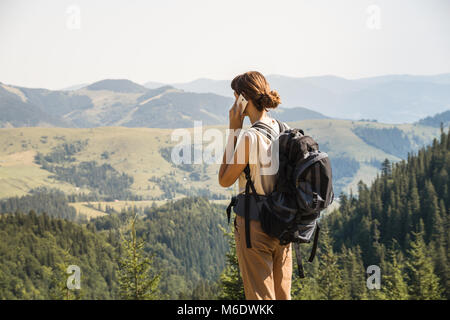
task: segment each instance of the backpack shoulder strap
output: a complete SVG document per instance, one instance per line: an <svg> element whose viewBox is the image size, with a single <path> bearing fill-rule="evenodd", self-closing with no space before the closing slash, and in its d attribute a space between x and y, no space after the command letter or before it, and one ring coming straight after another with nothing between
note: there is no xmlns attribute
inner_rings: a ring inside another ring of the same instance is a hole
<svg viewBox="0 0 450 320"><path fill-rule="evenodd" d="M245 196L245 230L246 242L247 248L252 248L251 244L250 235L250 198L251 194L249 193L250 189L251 188L253 196L255 197L256 201L259 201L259 198L256 192L256 190L250 176L250 167L248 163L244 170L245 175L246 179Z"/></svg>
<svg viewBox="0 0 450 320"><path fill-rule="evenodd" d="M254 128L259 131L263 134L265 135L272 141L277 137L277 133L268 125L262 122L257 122L251 126Z"/></svg>
<svg viewBox="0 0 450 320"><path fill-rule="evenodd" d="M310 255L309 259L307 260L310 262L312 262L316 254L317 246L318 246L318 242L320 227L319 222L316 222L316 226L314 238L313 245Z"/></svg>
<svg viewBox="0 0 450 320"><path fill-rule="evenodd" d="M280 133L286 130L287 128L285 124L277 119L274 119L277 121L279 128Z"/></svg>
<svg viewBox="0 0 450 320"><path fill-rule="evenodd" d="M250 167L248 163L244 170L245 175L246 179L245 196L245 230L246 242L247 248L252 248L251 244L250 235L250 196L253 195L256 201L259 202L259 197L257 193L250 174ZM262 122L257 122L251 126L265 135L272 141L277 137L277 133L268 125ZM250 188L252 192L250 195Z"/></svg>

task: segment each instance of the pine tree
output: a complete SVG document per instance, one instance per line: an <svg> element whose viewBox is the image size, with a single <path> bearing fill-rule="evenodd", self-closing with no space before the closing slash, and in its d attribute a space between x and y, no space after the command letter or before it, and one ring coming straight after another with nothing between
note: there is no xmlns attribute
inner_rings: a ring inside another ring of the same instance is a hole
<svg viewBox="0 0 450 320"><path fill-rule="evenodd" d="M333 251L329 234L327 228L323 228L323 232L321 229L321 251L319 256L320 264L318 278L319 291L323 299L330 300L334 300L349 299L347 284L342 280L342 271L339 267L338 260L338 256Z"/></svg>
<svg viewBox="0 0 450 320"><path fill-rule="evenodd" d="M159 284L161 273L151 276L152 258L148 257L143 249L145 242L137 239L135 225L137 217L136 213L130 223L130 234L128 238L123 237L124 257L121 258L119 264L120 269L119 274L120 295L123 299L132 300L151 300L159 298Z"/></svg>
<svg viewBox="0 0 450 320"><path fill-rule="evenodd" d="M322 299L317 280L314 275L309 275L302 279L297 277L293 280L291 290L291 300L317 300Z"/></svg>
<svg viewBox="0 0 450 320"><path fill-rule="evenodd" d="M409 272L410 282L409 289L410 298L417 300L428 300L443 299L441 294L442 290L439 284L439 280L434 271L433 262L428 253L428 249L423 238L423 221L421 221L419 227L419 232L412 232L415 241L411 242L411 247L408 251L409 258L406 264Z"/></svg>
<svg viewBox="0 0 450 320"><path fill-rule="evenodd" d="M440 208L439 210L441 214L435 224L432 239L434 240L430 243L430 247L434 249L430 251L433 253L433 259L435 263L436 273L440 279L441 286L444 288L444 294L447 299L450 297L450 268L448 262L448 246L446 238L447 234L448 225L446 225L445 216L446 218L446 210L443 198L440 201Z"/></svg>
<svg viewBox="0 0 450 320"><path fill-rule="evenodd" d="M413 175L410 180L410 187L408 203L410 206L412 215L412 219L413 223L417 224L420 218L420 209L421 211L420 204L420 199L418 190L415 177Z"/></svg>
<svg viewBox="0 0 450 320"><path fill-rule="evenodd" d="M64 261L56 264L56 267L52 271L51 281L50 282L49 295L52 300L78 300L82 299L82 289L69 289L67 282L69 275L67 272L71 258L69 250L64 250Z"/></svg>
<svg viewBox="0 0 450 320"><path fill-rule="evenodd" d="M193 290L190 299L195 300L209 300L213 299L217 296L217 292L216 292L218 288L217 283L210 283L209 281L205 280L200 280Z"/></svg>
<svg viewBox="0 0 450 320"><path fill-rule="evenodd" d="M424 237L427 242L431 239L433 232L433 228L437 220L440 220L439 213L439 209L438 200L433 184L428 178L425 182L425 188L423 193L422 218L424 221L426 227Z"/></svg>
<svg viewBox="0 0 450 320"><path fill-rule="evenodd" d="M355 250L348 249L343 245L341 252L341 264L343 267L343 280L347 285L349 290L349 294L352 299L360 300L367 299L367 290L365 278L365 271L362 260L359 246L357 246Z"/></svg>
<svg viewBox="0 0 450 320"><path fill-rule="evenodd" d="M236 251L235 240L232 232L228 232L223 228L221 228L225 236L228 240L229 247L229 251L226 255L226 266L220 277L219 281L221 290L218 298L222 300L245 300L245 296L242 278L241 278L237 255L236 256Z"/></svg>
<svg viewBox="0 0 450 320"><path fill-rule="evenodd" d="M387 254L389 259L385 265L384 270L382 290L386 297L386 299L393 300L408 300L408 288L407 284L405 280L405 274L404 265L400 262L399 262L397 257L398 253L398 249L396 247L396 241L394 240L391 248L389 249Z"/></svg>
<svg viewBox="0 0 450 320"><path fill-rule="evenodd" d="M391 175L392 171L391 163L390 163L389 159L385 158L386 159L382 162L381 167L382 176L387 176Z"/></svg>

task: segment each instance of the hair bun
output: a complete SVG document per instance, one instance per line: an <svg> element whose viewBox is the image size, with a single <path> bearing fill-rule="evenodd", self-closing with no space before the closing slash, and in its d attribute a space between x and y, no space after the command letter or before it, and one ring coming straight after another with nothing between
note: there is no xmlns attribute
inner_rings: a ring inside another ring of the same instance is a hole
<svg viewBox="0 0 450 320"><path fill-rule="evenodd" d="M279 95L277 91L273 90L268 93L262 93L259 100L259 103L262 107L267 108L276 108L281 102L280 96Z"/></svg>
<svg viewBox="0 0 450 320"><path fill-rule="evenodd" d="M265 109L276 108L281 102L278 92L274 90L270 90L270 86L265 78L260 72L256 71L250 71L243 74L238 75L233 79L231 83L231 87L235 92L237 94L244 94L245 98L252 101L256 109L261 112Z"/></svg>

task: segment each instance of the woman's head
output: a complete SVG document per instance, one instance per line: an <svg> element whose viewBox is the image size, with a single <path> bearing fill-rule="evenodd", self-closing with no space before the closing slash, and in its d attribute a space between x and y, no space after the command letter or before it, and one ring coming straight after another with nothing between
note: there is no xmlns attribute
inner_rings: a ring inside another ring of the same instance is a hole
<svg viewBox="0 0 450 320"><path fill-rule="evenodd" d="M277 91L271 90L269 85L264 76L260 72L254 71L250 71L237 76L233 79L231 83L231 87L237 95L242 94L246 100L252 103L258 111L264 111L265 109L276 108L281 102L280 96Z"/></svg>

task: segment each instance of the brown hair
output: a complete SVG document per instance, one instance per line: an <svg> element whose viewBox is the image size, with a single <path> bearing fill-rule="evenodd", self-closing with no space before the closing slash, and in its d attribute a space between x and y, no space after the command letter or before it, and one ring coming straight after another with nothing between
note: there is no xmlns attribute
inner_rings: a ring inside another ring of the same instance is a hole
<svg viewBox="0 0 450 320"><path fill-rule="evenodd" d="M231 84L231 88L239 94L243 94L243 95L247 100L251 100L255 106L259 111L263 111L266 108L276 108L281 102L280 96L277 91L271 90L269 85L264 76L260 72L254 71L250 71L237 76L232 80Z"/></svg>

